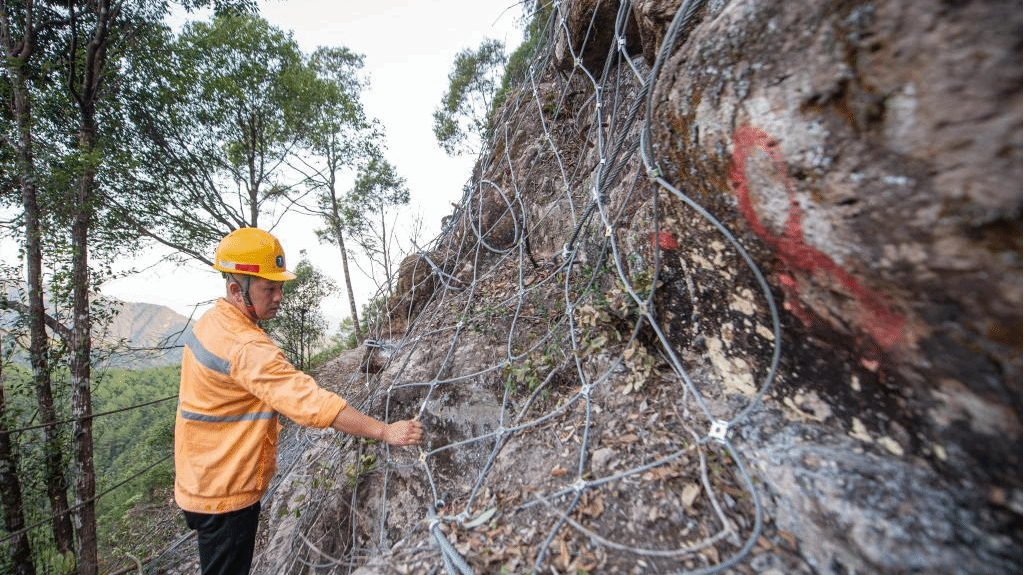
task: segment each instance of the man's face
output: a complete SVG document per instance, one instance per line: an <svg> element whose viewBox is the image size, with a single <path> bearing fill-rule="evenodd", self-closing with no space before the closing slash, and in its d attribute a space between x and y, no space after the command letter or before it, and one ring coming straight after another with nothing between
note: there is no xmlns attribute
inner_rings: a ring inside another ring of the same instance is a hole
<svg viewBox="0 0 1024 575"><path fill-rule="evenodd" d="M257 315L261 320L266 320L273 319L277 315L283 295L283 288L284 282L280 281L273 281L262 278L254 278L250 290L250 294L252 302L256 309Z"/></svg>
<svg viewBox="0 0 1024 575"><path fill-rule="evenodd" d="M250 285L250 296L252 303L255 308L257 316L261 320L267 320L272 319L277 315L283 295L282 289L284 282L278 281L273 281L257 277L252 277Z"/></svg>

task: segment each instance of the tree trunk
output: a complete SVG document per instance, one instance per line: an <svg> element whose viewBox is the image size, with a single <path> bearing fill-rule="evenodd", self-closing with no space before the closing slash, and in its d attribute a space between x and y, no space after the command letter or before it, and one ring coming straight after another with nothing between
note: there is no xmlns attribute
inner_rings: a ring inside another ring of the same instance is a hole
<svg viewBox="0 0 1024 575"><path fill-rule="evenodd" d="M333 189L331 190L332 212L332 220L335 236L339 246L342 258L343 272L350 306L350 310L353 321L353 327L358 343L361 344L364 340L364 335L361 329L353 290L351 282L346 250L343 235L340 224L340 214L336 196Z"/></svg>
<svg viewBox="0 0 1024 575"><path fill-rule="evenodd" d="M2 372L0 370L0 496L4 509L4 527L7 532L14 534L10 544L10 558L13 575L36 575L34 567L28 533L19 533L25 526L24 506L18 472L18 463L6 422L5 401Z"/></svg>
<svg viewBox="0 0 1024 575"><path fill-rule="evenodd" d="M41 420L45 424L52 424L57 420L47 357L49 340L46 332L42 282L42 259L40 217L34 165L31 120L32 109L22 65L33 55L34 46L25 40L17 53L11 37L7 35L6 20L8 16L5 11L3 15L5 22L3 39L5 51L9 58L7 68L11 80L18 135L16 146L17 160L25 222L26 279L28 295L28 313L30 333L30 360ZM47 425L44 432L45 473L55 547L66 556L74 554L74 536L70 517L59 430L56 425ZM26 22L26 30L31 29L32 23Z"/></svg>
<svg viewBox="0 0 1024 575"><path fill-rule="evenodd" d="M86 160L76 182L74 202L75 210L72 224L73 324L71 369L72 391L72 412L75 419L74 434L76 511L74 515L78 533L79 551L78 575L97 575L98 555L95 498L96 485L93 455L91 397L91 332L89 256L89 241L94 209L96 164ZM71 11L72 33L71 58L81 58L80 76L73 65L69 77L68 90L80 109L78 144L80 157L92 159L95 155L98 139L96 113L107 62L106 58L110 31L119 11L112 10L110 0L102 0L89 6L95 11L96 23L82 54L78 54L75 10Z"/></svg>
<svg viewBox="0 0 1024 575"><path fill-rule="evenodd" d="M259 194L262 171L262 157L258 157L257 150L260 141L258 124L258 120L254 115L250 115L247 119L238 121L240 130L246 137L248 145L247 163L248 173L248 184L250 219L249 226L257 229L260 205Z"/></svg>
<svg viewBox="0 0 1024 575"><path fill-rule="evenodd" d="M58 550L66 556L74 554L73 531L70 517L61 441L52 392L51 375L47 360L48 338L45 325L42 280L42 258L39 210L33 174L25 172L22 168L22 191L25 214L26 240L26 260L30 333L30 359L41 419L47 426L44 431L45 442L44 446L47 492L51 507L54 541ZM22 161L31 162L30 151L21 150ZM23 139L27 137L23 131Z"/></svg>
<svg viewBox="0 0 1024 575"><path fill-rule="evenodd" d="M97 574L98 558L95 507L95 473L93 459L91 404L91 318L89 304L88 240L92 216L91 206L94 175L90 168L80 178L77 189L77 212L72 226L73 260L72 264L74 285L73 304L74 321L73 336L73 356L71 362L72 400L72 412L75 419L74 435L76 512L75 517L79 543L79 575L93 575ZM82 154L91 152L95 144L95 125L90 118L83 118L80 145Z"/></svg>
<svg viewBox="0 0 1024 575"><path fill-rule="evenodd" d="M384 206L382 201L380 208L381 240L381 246L386 284L391 287L393 278L389 254L390 248L387 236L386 215Z"/></svg>
<svg viewBox="0 0 1024 575"><path fill-rule="evenodd" d="M308 363L306 349L306 335L305 331L306 323L306 309L302 309L300 315L300 321L299 352L300 369L305 371L308 367Z"/></svg>

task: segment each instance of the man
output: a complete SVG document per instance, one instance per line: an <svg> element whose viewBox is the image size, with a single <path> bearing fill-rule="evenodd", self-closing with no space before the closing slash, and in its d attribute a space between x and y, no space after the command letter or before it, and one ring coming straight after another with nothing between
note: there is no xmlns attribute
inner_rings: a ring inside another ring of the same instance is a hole
<svg viewBox="0 0 1024 575"><path fill-rule="evenodd" d="M248 574L253 554L261 499L276 469L276 446L279 432L278 413L304 426L333 429L358 436L380 440L396 447L420 443L423 429L419 421L409 420L386 424L359 412L340 397L319 387L311 377L293 367L256 322L275 318L281 301L283 282L296 277L286 270L283 250L275 236L255 228L241 228L224 237L216 250L214 267L226 277L226 295L198 320L187 339L183 356L178 409L175 424L175 500L184 513L187 525L197 531L202 574Z"/></svg>

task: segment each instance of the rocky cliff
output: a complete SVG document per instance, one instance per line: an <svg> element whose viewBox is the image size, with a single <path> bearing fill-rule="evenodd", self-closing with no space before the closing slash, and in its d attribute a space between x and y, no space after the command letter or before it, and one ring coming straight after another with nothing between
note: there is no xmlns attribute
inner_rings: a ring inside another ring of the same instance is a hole
<svg viewBox="0 0 1024 575"><path fill-rule="evenodd" d="M555 2L545 35L521 90L505 104L458 207L435 243L403 264L405 275L369 346L325 368L319 379L382 418L421 417L429 436L423 449L386 449L312 434L291 447L299 463L281 478L257 572L294 574L352 565L360 573L876 573L1002 574L1021 571L1021 6L1008 1L874 0L831 2L742 0L602 2Z"/></svg>

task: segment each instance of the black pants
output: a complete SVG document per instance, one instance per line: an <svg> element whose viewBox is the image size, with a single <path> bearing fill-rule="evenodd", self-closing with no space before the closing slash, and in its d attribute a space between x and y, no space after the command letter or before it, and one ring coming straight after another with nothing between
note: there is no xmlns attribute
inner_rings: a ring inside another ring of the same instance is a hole
<svg viewBox="0 0 1024 575"><path fill-rule="evenodd" d="M241 510L220 514L207 514L183 511L188 527L197 531L201 569L203 575L248 575L251 566L260 510L260 501Z"/></svg>

